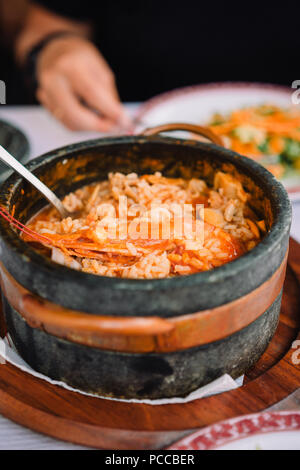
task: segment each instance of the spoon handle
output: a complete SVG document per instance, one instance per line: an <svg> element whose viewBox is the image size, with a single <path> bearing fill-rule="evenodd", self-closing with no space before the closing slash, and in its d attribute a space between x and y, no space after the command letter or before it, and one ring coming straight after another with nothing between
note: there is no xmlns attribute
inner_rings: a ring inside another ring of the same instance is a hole
<svg viewBox="0 0 300 470"><path fill-rule="evenodd" d="M8 152L0 145L0 159L6 164L14 170L21 176L23 177L35 187L38 191L42 193L49 202L54 205L62 217L63 218L67 217L68 213L59 198L43 183L32 173L26 168Z"/></svg>

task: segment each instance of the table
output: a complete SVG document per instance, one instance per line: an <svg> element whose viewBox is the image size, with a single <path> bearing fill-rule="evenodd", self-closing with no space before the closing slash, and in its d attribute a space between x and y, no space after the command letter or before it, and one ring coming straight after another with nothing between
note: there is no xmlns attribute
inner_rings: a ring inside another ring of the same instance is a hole
<svg viewBox="0 0 300 470"><path fill-rule="evenodd" d="M59 123L44 109L39 106L14 106L12 107L0 106L0 118L11 122L25 132L29 139L31 148L29 157L33 158L55 148L84 140L98 138L104 135L96 132L75 132L67 130ZM49 437L34 432L8 420L0 415L0 450L9 449L25 449L54 450L68 450L85 449L83 447L56 440ZM293 220L292 224L291 235L300 242L300 200L297 202L293 203ZM132 103L126 105L128 111L132 116L137 108L137 104Z"/></svg>

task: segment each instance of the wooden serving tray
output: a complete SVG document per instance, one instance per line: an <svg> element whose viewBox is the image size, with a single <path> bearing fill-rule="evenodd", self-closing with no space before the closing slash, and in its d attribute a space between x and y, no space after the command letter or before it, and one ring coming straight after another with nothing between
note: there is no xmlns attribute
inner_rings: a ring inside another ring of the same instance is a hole
<svg viewBox="0 0 300 470"><path fill-rule="evenodd" d="M300 245L291 238L289 256L279 325L274 337L265 353L253 369L248 371L243 387L218 395L193 401L185 404L150 405L120 402L90 397L69 391L36 378L9 364L0 365L0 413L9 418L25 426L56 438L96 448L117 449L154 449L163 447L198 428L235 416L261 411L281 400L300 387L300 364L293 364L292 357L296 350L293 346L293 342L300 337Z"/></svg>

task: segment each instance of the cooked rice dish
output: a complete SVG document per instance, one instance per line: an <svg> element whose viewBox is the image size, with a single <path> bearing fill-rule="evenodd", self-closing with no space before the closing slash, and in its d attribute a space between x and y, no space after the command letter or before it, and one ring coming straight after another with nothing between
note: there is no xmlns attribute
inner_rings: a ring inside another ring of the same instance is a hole
<svg viewBox="0 0 300 470"><path fill-rule="evenodd" d="M79 212L75 220L70 217L61 220L55 209L48 207L32 219L26 226L40 234L35 238L23 234L25 240L46 251L55 262L84 272L113 277L150 279L188 275L218 267L235 259L256 246L266 231L265 221L258 217L249 205L250 196L244 189L241 183L230 174L219 171L215 174L213 187L209 187L204 180L198 179L167 178L158 173L139 176L134 173L126 175L119 173L110 173L107 180L78 189L64 198L63 203L67 210Z"/></svg>

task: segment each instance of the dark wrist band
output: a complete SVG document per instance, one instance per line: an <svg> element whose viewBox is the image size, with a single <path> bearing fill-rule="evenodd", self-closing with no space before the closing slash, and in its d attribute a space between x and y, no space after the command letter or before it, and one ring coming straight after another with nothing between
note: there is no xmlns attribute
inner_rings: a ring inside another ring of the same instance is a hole
<svg viewBox="0 0 300 470"><path fill-rule="evenodd" d="M76 36L76 33L69 31L58 31L48 35L36 44L32 48L27 55L26 60L24 66L25 78L28 85L33 93L35 93L38 86L38 83L36 74L36 70L37 60L40 53L50 42L61 37L68 36Z"/></svg>

